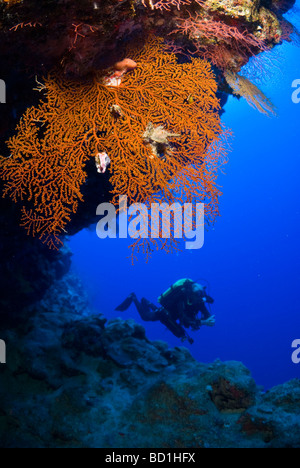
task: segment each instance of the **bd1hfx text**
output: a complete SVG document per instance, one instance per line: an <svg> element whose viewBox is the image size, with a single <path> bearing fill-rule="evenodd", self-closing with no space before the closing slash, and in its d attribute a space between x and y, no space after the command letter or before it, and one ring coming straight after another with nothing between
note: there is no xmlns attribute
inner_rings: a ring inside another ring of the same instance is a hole
<svg viewBox="0 0 300 468"><path fill-rule="evenodd" d="M121 454L123 455L114 453L106 456L105 460L106 463L127 463L131 464L135 466L139 463L147 462L150 463L196 463L195 457L195 453L159 453L161 452L156 453L153 452L146 455L148 456L136 454L135 455Z"/></svg>

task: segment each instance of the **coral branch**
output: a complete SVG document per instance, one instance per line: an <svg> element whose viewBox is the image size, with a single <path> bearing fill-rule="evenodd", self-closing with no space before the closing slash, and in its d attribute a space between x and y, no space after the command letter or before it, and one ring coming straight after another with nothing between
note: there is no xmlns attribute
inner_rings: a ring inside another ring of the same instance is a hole
<svg viewBox="0 0 300 468"><path fill-rule="evenodd" d="M16 31L20 28L22 29L26 27L29 27L34 28L38 26L42 27L42 24L40 22L36 22L34 23L31 22L27 23L20 23L9 29L11 31Z"/></svg>
<svg viewBox="0 0 300 468"><path fill-rule="evenodd" d="M152 10L153 9L157 9L162 11L165 10L169 11L172 7L176 7L179 11L181 7L181 6L188 5L192 4L192 0L160 0L156 1L150 0L142 0L143 5L146 7L146 6L150 6Z"/></svg>
<svg viewBox="0 0 300 468"><path fill-rule="evenodd" d="M187 18L179 18L177 21L177 28L170 34L176 34L180 33L186 35L192 41L196 48L196 52L223 70L230 68L234 69L236 65L234 62L238 56L244 57L246 63L250 57L259 51L266 51L268 48L264 41L256 37L247 31L241 31L237 26L231 26L224 22L197 14L192 15L189 11ZM240 68L240 64L238 64L237 68Z"/></svg>

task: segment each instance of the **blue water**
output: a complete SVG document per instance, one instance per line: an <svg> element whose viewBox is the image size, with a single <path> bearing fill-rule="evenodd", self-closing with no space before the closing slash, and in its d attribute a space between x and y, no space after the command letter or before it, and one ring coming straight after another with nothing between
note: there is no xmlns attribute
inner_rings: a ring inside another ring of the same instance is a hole
<svg viewBox="0 0 300 468"><path fill-rule="evenodd" d="M300 190L300 143L299 139L300 105L292 104L292 82L300 77L300 49L290 44L284 44L280 49L279 68L274 69L274 76L261 87L278 109L279 117L269 118L260 114L244 101L230 98L225 108L226 112L222 119L234 132L233 149L224 175L220 174L219 180L223 193L220 203L221 216L213 227L206 232L204 248L171 255L157 251L147 265L141 256L139 262L132 266L128 254L129 240L98 240L94 226L73 237L69 243L74 253L73 262L90 295L92 307L109 318L121 316L126 319L133 318L145 326L148 338L167 341L172 346L182 346L181 342L159 323L143 323L133 307L123 314L113 311L131 291L156 303L160 294L179 278L205 279L209 284L209 292L215 300L211 310L216 316L217 322L214 328L203 328L199 331L191 334L196 342L192 345L185 343L195 358L203 362L209 362L217 359L242 361L251 371L258 384L268 388L294 378L300 378L300 365L292 364L292 341L300 338Z"/></svg>

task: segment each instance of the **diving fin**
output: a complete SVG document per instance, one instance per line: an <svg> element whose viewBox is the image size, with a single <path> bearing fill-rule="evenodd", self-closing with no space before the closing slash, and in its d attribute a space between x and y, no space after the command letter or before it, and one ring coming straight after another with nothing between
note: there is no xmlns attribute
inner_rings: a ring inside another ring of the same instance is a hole
<svg viewBox="0 0 300 468"><path fill-rule="evenodd" d="M114 310L118 311L122 311L121 312L125 311L129 308L132 303L134 299L135 295L136 294L132 293Z"/></svg>

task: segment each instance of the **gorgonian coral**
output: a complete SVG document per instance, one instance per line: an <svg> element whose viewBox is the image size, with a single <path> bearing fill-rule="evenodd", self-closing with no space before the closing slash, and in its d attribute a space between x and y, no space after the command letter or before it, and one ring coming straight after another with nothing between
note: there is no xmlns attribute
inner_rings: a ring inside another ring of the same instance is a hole
<svg viewBox="0 0 300 468"><path fill-rule="evenodd" d="M41 101L38 107L29 107L18 125L16 135L7 142L12 156L1 159L1 177L4 181L4 195L9 196L15 201L23 202L21 223L29 233L37 236L51 247L57 247L60 243L59 235L63 233L82 200L81 187L86 180L85 163L91 158L95 158L99 171L99 154L106 154L109 159L114 200L118 200L118 195L127 195L130 201L150 201L162 190L166 200L196 198L206 203L206 215L212 219L218 212L218 197L220 193L216 185L217 169L224 161L224 148L217 144L221 139L222 131L219 114L219 102L216 96L217 85L209 64L201 59L193 59L190 63L178 64L175 55L164 52L162 39L149 39L144 47L128 51L129 56L138 66L130 73L108 77L98 73L86 82L69 81L54 73L48 76L40 89L46 93L46 98ZM99 175L99 186L103 176Z"/></svg>
<svg viewBox="0 0 300 468"><path fill-rule="evenodd" d="M274 106L270 100L264 95L260 89L245 77L234 73L229 71L225 72L225 78L227 82L232 89L235 95L244 97L251 107L255 108L260 112L268 116L276 115L276 111Z"/></svg>

